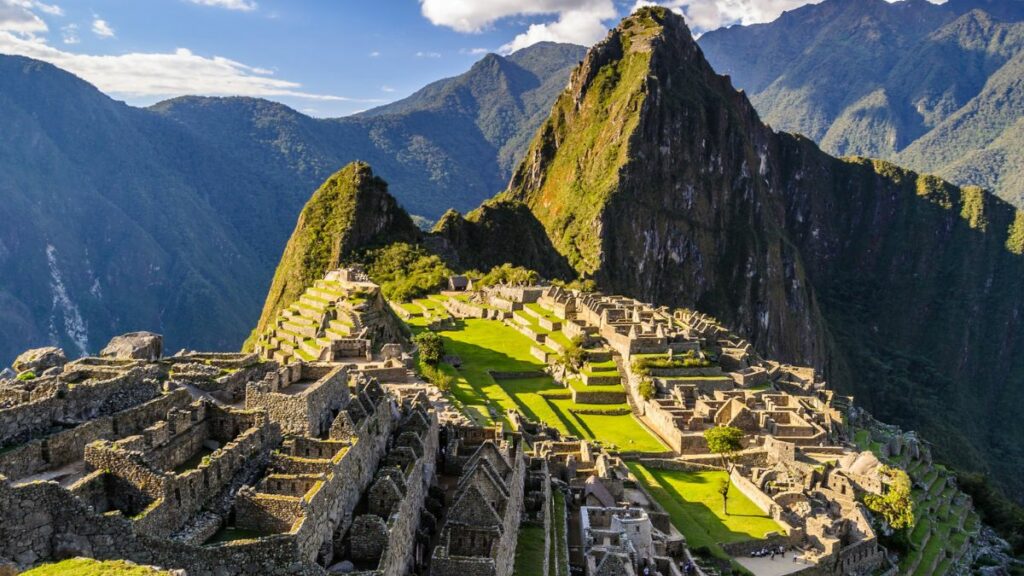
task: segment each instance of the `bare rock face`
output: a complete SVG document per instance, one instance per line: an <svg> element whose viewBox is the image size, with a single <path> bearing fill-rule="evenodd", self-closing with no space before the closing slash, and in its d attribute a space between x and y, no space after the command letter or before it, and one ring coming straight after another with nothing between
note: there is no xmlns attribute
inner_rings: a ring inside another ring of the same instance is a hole
<svg viewBox="0 0 1024 576"><path fill-rule="evenodd" d="M130 333L114 337L100 353L102 357L121 359L156 360L162 356L163 337L158 334L143 331Z"/></svg>
<svg viewBox="0 0 1024 576"><path fill-rule="evenodd" d="M49 369L63 367L67 362L67 358L63 350L57 347L45 347L28 350L17 357L12 365L15 372L20 373L27 371L31 371L39 374Z"/></svg>

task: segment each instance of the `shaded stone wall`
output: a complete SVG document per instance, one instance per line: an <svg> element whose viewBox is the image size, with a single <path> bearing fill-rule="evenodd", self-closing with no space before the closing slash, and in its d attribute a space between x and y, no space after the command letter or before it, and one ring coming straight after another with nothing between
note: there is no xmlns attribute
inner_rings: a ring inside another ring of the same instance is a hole
<svg viewBox="0 0 1024 576"><path fill-rule="evenodd" d="M345 368L322 364L296 363L280 370L261 381L248 384L246 390L246 409L265 409L272 420L280 424L285 433L317 437L327 431L335 414L349 402L348 373ZM300 393L288 394L288 388L304 380L315 380L314 384Z"/></svg>
<svg viewBox="0 0 1024 576"><path fill-rule="evenodd" d="M377 568L377 572L383 576L401 576L408 573L412 565L416 546L416 534L428 489L434 479L439 436L439 428L435 412L429 412L428 417L429 426L422 435L423 453L417 460L405 480L406 493L398 505L393 508L387 521L388 539L386 547Z"/></svg>
<svg viewBox="0 0 1024 576"><path fill-rule="evenodd" d="M152 366L134 368L106 380L90 380L71 386L64 382L46 387L47 395L43 397L35 397L32 401L0 409L0 445L20 443L50 433L58 423L88 420L112 414L143 403L161 394L161 384L152 378L156 376L157 368Z"/></svg>

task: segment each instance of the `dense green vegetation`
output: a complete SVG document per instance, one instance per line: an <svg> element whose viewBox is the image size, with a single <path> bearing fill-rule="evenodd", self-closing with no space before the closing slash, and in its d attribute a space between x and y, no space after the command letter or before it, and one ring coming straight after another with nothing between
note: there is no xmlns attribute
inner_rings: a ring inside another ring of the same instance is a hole
<svg viewBox="0 0 1024 576"><path fill-rule="evenodd" d="M955 1L940 5L925 3L901 4L830 0L794 11L773 23L751 27L737 26L704 34L699 42L715 68L729 73L737 87L745 89L767 122L776 128L809 136L830 153L888 158L922 171L935 172L962 185L975 184L994 191L1007 200L1024 207L1024 123L1019 121L1024 111L1024 89L1018 81L1024 71L1024 11L1015 0L987 2Z"/></svg>
<svg viewBox="0 0 1024 576"><path fill-rule="evenodd" d="M546 540L543 526L523 524L518 531L516 543L516 553L513 576L531 576L543 573Z"/></svg>
<svg viewBox="0 0 1024 576"><path fill-rule="evenodd" d="M883 494L879 495L869 493L864 495L864 503L869 509L883 517L890 527L896 530L900 530L913 528L915 521L914 501L911 496L911 482L906 472L897 468L886 466L881 469L882 474L888 478L889 482Z"/></svg>
<svg viewBox="0 0 1024 576"><path fill-rule="evenodd" d="M445 353L444 342L442 338L436 333L431 331L424 331L417 334L413 339L414 344L418 347L419 358L424 362L430 365L435 366L439 364Z"/></svg>
<svg viewBox="0 0 1024 576"><path fill-rule="evenodd" d="M1015 553L1019 556L1024 556L1024 507L1008 498L1001 490L995 487L985 475L978 473L959 473L957 477L960 488L971 497L984 522L996 529L998 533L1010 543Z"/></svg>
<svg viewBox="0 0 1024 576"><path fill-rule="evenodd" d="M424 247L401 242L397 242L388 246L368 251L361 259L366 265L366 271L370 278L379 284L385 297L396 302L408 302L416 298L420 298L445 286L452 272L438 256L430 253Z"/></svg>

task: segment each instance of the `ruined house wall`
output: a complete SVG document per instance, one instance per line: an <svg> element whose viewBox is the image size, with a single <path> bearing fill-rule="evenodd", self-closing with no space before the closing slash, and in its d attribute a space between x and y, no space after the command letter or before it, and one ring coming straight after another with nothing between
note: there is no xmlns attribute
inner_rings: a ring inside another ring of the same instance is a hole
<svg viewBox="0 0 1024 576"><path fill-rule="evenodd" d="M326 369L324 365L299 363L288 367L262 381L248 384L246 391L246 409L265 409L273 422L279 423L285 433L318 437L327 430L331 423L331 416L349 402L348 373L344 368ZM313 378L323 379L299 394L288 394L281 392L294 382Z"/></svg>
<svg viewBox="0 0 1024 576"><path fill-rule="evenodd" d="M230 542L208 547L196 546L165 539L152 538L133 529L131 521L118 514L100 514L93 511L89 506L55 483L34 483L13 488L4 478L0 478L0 509L13 511L0 526L0 559L10 559L23 568L58 557L85 556L101 559L126 559L142 564L184 569L191 576L239 576L253 574L280 576L299 574L324 574L316 566L295 565L296 549L294 540L286 536L263 538L256 540Z"/></svg>
<svg viewBox="0 0 1024 576"><path fill-rule="evenodd" d="M300 557L305 561L314 562L323 546L330 544L336 531L344 531L352 520L352 514L362 494L368 487L383 455L394 424L391 414L391 399L385 395L374 406L374 413L359 422L355 441L338 461L332 463L333 468L318 491L305 497L303 507L305 517L295 534Z"/></svg>
<svg viewBox="0 0 1024 576"><path fill-rule="evenodd" d="M115 413L143 403L160 395L162 387L158 381L149 379L153 374L153 368L132 368L125 373L106 380L91 380L71 386L63 383L45 387L45 396L33 398L30 402L19 404L0 410L0 445L19 443L50 433L57 422L93 419Z"/></svg>
<svg viewBox="0 0 1024 576"><path fill-rule="evenodd" d="M428 489L434 479L439 437L439 428L436 416L432 411L428 416L430 425L421 439L423 443L423 455L418 458L410 473L406 478L406 493L401 501L392 510L391 516L387 519L388 533L388 543L376 570L383 576L402 576L408 573L414 558L416 542L416 534Z"/></svg>

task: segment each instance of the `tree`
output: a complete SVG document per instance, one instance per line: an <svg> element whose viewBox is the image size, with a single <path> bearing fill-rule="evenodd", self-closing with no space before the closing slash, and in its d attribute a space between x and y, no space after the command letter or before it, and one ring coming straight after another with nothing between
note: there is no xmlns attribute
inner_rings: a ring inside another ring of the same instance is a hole
<svg viewBox="0 0 1024 576"><path fill-rule="evenodd" d="M444 344L441 336L431 331L425 331L415 336L413 340L419 349L420 359L428 365L435 366L440 362L444 355Z"/></svg>
<svg viewBox="0 0 1024 576"><path fill-rule="evenodd" d="M708 429L703 433L710 452L719 455L722 459L723 466L726 470L728 475L719 491L723 498L723 512L728 515L727 502L731 484L732 462L736 453L742 449L744 434L742 430L731 426L721 426Z"/></svg>
<svg viewBox="0 0 1024 576"><path fill-rule="evenodd" d="M586 356L586 352L582 347L584 339L580 336L576 336L571 341L569 346L565 347L561 357L561 362L565 368L577 371L582 367Z"/></svg>
<svg viewBox="0 0 1024 576"><path fill-rule="evenodd" d="M640 382L638 387L638 391L641 397L646 400L650 400L655 394L655 387L651 379L644 377Z"/></svg>
<svg viewBox="0 0 1024 576"><path fill-rule="evenodd" d="M913 527L915 522L914 502L911 493L911 482L906 472L900 469L887 466L883 466L880 472L890 480L882 495L867 493L863 499L865 505L874 512L881 515L894 531Z"/></svg>

